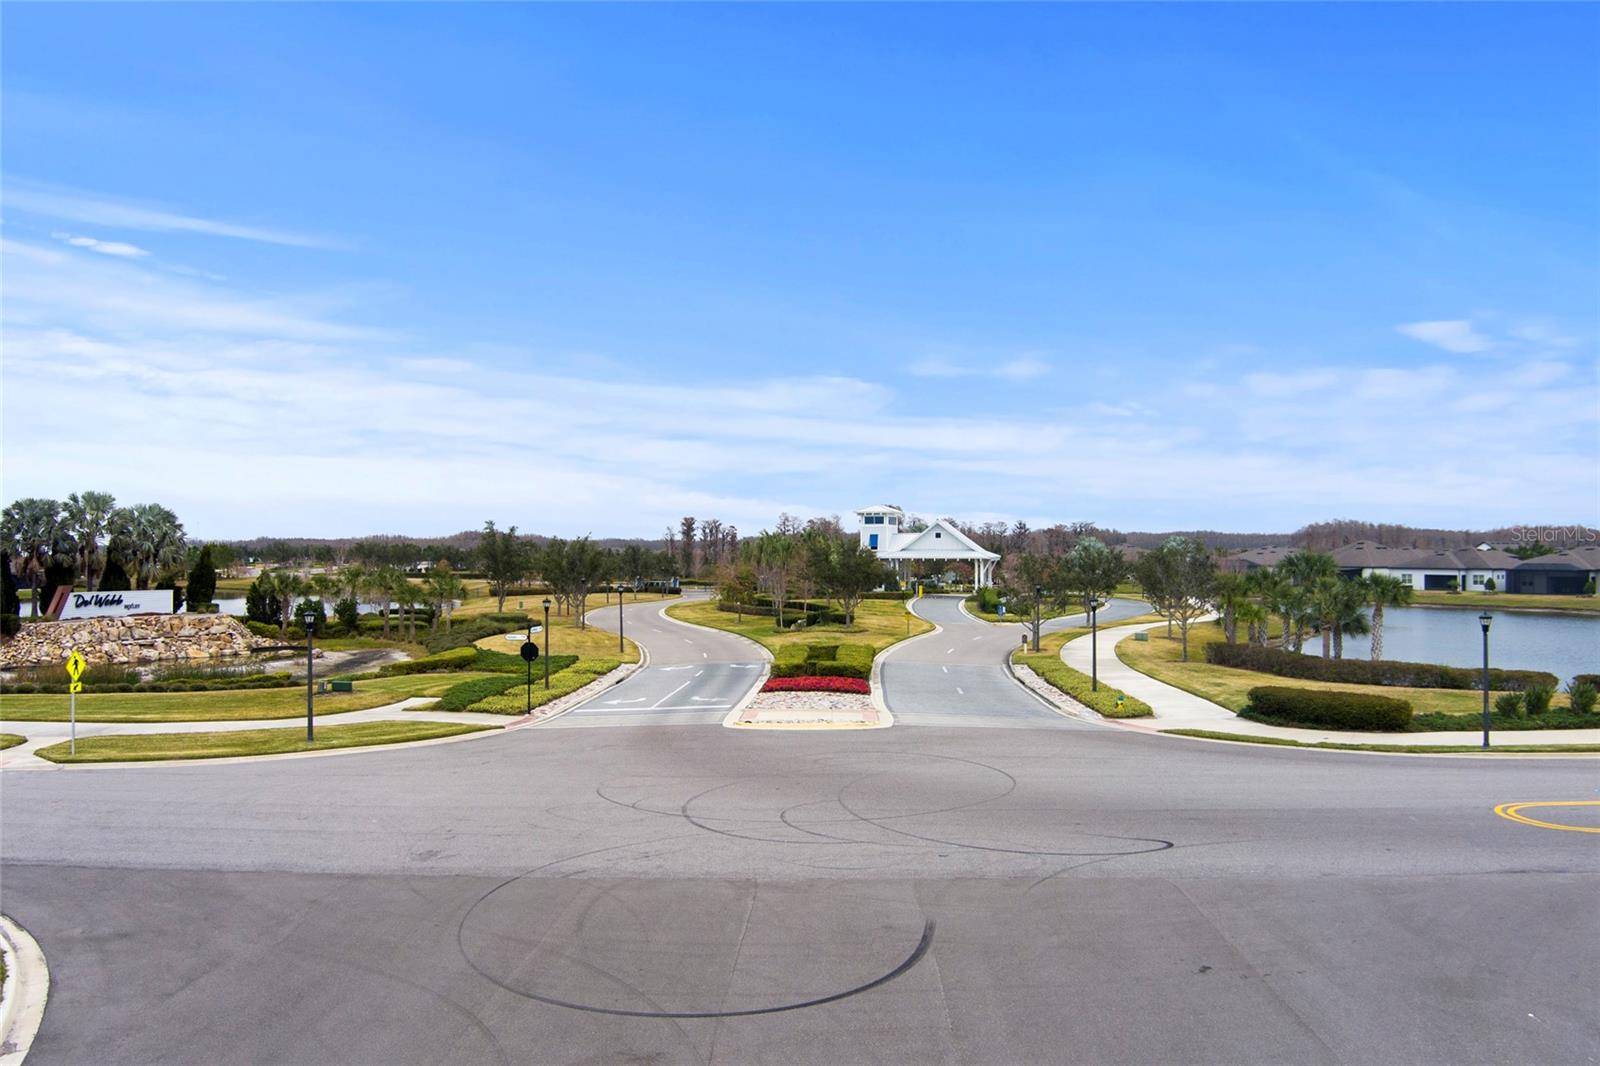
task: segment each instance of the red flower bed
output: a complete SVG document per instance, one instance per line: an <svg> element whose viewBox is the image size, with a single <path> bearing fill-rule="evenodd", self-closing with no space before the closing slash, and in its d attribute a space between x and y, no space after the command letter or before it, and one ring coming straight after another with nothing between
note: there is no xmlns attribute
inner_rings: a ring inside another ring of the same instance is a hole
<svg viewBox="0 0 1600 1066"><path fill-rule="evenodd" d="M763 692L792 691L799 691L870 694L870 688L867 680L857 678L834 676L800 676L796 677L774 677L769 679L763 687Z"/></svg>

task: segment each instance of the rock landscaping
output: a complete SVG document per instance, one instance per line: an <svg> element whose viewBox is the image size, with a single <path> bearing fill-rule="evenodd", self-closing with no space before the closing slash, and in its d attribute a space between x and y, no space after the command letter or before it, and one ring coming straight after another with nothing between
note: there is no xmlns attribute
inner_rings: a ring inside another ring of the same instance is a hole
<svg viewBox="0 0 1600 1066"><path fill-rule="evenodd" d="M62 664L75 649L92 664L140 664L164 661L187 661L250 655L277 642L254 635L237 620L223 615L144 615L36 623L23 626L16 636L0 647L0 669Z"/></svg>

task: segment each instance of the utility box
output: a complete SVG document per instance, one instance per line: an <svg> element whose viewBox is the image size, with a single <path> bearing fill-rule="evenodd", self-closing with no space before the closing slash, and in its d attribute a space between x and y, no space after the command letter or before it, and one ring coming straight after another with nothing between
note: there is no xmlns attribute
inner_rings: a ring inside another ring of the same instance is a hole
<svg viewBox="0 0 1600 1066"><path fill-rule="evenodd" d="M350 693L354 691L354 682L347 680L334 680L329 683L331 691L335 693L345 692Z"/></svg>
<svg viewBox="0 0 1600 1066"><path fill-rule="evenodd" d="M1135 632L1134 637L1135 641L1145 642L1148 641L1148 635L1147 631L1140 630Z"/></svg>

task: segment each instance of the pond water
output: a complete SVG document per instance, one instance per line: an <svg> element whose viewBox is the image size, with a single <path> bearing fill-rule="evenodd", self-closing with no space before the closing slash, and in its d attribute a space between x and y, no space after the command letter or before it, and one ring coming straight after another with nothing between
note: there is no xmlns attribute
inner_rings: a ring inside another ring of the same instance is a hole
<svg viewBox="0 0 1600 1066"><path fill-rule="evenodd" d="M1490 666L1497 668L1539 670L1554 673L1563 685L1576 673L1600 673L1600 615L1491 611L1493 616L1489 637ZM1384 655L1386 659L1470 667L1482 666L1482 634L1476 608L1386 608L1384 615ZM1345 636L1344 643L1345 658L1369 658L1371 637ZM1321 655L1321 636L1312 635L1303 648L1306 653Z"/></svg>

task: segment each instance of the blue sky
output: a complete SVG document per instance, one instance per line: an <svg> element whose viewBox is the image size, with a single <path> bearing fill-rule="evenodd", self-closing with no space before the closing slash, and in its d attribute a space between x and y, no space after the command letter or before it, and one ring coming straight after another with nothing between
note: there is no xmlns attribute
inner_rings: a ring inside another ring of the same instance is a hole
<svg viewBox="0 0 1600 1066"><path fill-rule="evenodd" d="M1600 8L1481 5L980 6L8 5L3 46L4 496L98 489L174 505L197 535L448 533L494 519L556 534L651 535L690 512L758 530L780 512L831 513L882 500L974 520L1091 521L1127 528L1282 530L1333 516L1475 528L1519 521L1596 523L1599 492Z"/></svg>

